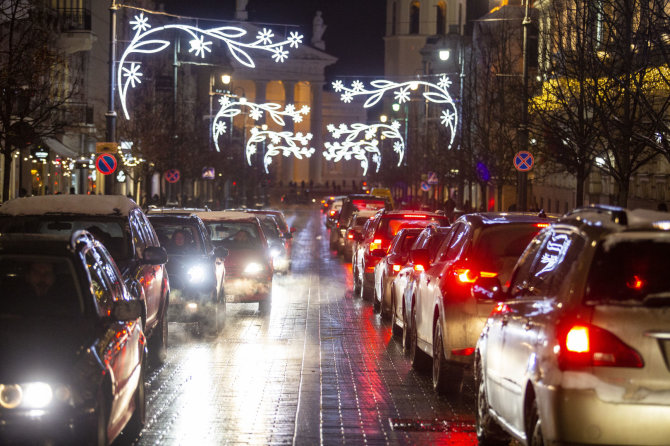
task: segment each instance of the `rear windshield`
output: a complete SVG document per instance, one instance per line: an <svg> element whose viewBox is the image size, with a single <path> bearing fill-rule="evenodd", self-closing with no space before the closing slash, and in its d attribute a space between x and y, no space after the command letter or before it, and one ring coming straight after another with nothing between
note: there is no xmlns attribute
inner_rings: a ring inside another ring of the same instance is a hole
<svg viewBox="0 0 670 446"><path fill-rule="evenodd" d="M586 293L586 300L612 303L638 305L643 304L652 306L659 305L670 306L670 244L669 240L655 241L647 239L620 241L609 244L601 244L596 251L589 274Z"/></svg>
<svg viewBox="0 0 670 446"><path fill-rule="evenodd" d="M425 227L430 223L435 223L440 226L447 226L449 223L448 218L439 216L427 216L423 218L407 217L399 216L396 218L382 218L377 234L382 235L387 238L393 238L400 229L407 228L421 228Z"/></svg>
<svg viewBox="0 0 670 446"><path fill-rule="evenodd" d="M356 199L352 199L352 203L355 208L359 210L371 210L376 211L385 208L385 200L374 200Z"/></svg>
<svg viewBox="0 0 670 446"><path fill-rule="evenodd" d="M73 216L55 216L46 214L39 216L13 217L0 217L0 232L5 233L61 234L68 235L77 230L84 229L90 232L102 243L117 262L132 257L131 243L124 228L127 223L127 219L95 218L88 216L79 217Z"/></svg>
<svg viewBox="0 0 670 446"><path fill-rule="evenodd" d="M518 259L532 239L541 229L530 223L516 224L510 223L487 226L480 230L479 234L475 236L475 241L471 254L472 258L481 266L482 270L497 271L501 277L508 278Z"/></svg>
<svg viewBox="0 0 670 446"><path fill-rule="evenodd" d="M165 247L169 254L205 254L205 249L201 242L202 241L196 225L170 222L155 218L151 218L150 220L160 241L161 246Z"/></svg>
<svg viewBox="0 0 670 446"><path fill-rule="evenodd" d="M223 246L230 249L251 248L261 247L262 243L258 226L252 222L238 221L226 221L224 222L205 222L211 237L213 243L217 246Z"/></svg>
<svg viewBox="0 0 670 446"><path fill-rule="evenodd" d="M74 270L70 260L66 258L55 257L9 256L5 255L0 257L0 317L20 317L31 318L35 317L54 318L70 318L83 314L84 305L76 285Z"/></svg>

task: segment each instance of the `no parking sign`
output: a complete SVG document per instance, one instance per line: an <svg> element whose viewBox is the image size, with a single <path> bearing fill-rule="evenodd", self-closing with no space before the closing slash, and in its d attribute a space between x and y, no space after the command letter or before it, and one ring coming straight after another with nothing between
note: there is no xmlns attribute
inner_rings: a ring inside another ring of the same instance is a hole
<svg viewBox="0 0 670 446"><path fill-rule="evenodd" d="M95 158L95 164L97 171L104 175L108 175L114 172L117 168L117 164L116 157L112 154L106 153L102 153Z"/></svg>

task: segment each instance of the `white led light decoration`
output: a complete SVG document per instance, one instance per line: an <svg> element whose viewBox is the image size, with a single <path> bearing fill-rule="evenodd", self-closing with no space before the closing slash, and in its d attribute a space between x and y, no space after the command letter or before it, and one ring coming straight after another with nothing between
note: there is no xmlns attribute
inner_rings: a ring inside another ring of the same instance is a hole
<svg viewBox="0 0 670 446"><path fill-rule="evenodd" d="M306 104L299 108L292 104L287 104L282 111L280 104L272 103L257 104L236 96L224 96L219 99L221 107L214 118L212 124L212 137L215 144L216 150L220 152L218 140L227 131L226 118L230 119L242 113L241 107L249 107L249 116L255 121L261 119L266 112L274 122L281 126L285 125L284 117L291 117L296 122L302 122L304 115L309 114L310 109Z"/></svg>
<svg viewBox="0 0 670 446"><path fill-rule="evenodd" d="M338 162L342 160L348 160L355 159L360 161L365 175L369 167L368 154L372 154L371 160L376 166L376 173L380 169L382 157L379 141L381 138L394 139L393 150L399 155L398 166L400 165L404 156L405 148L404 140L399 131L400 125L399 121L394 121L390 124L374 124L370 125L359 123L353 123L350 128L345 124L341 124L337 127L331 123L326 127L335 139L345 136L343 141L328 142L324 144L326 148L322 155L329 161ZM378 132L382 133L378 139L377 135Z"/></svg>
<svg viewBox="0 0 670 446"><path fill-rule="evenodd" d="M312 133L303 134L299 132L295 134L289 131L277 132L269 130L260 130L255 127L251 129L251 137L247 142L246 149L247 163L252 166L251 157L258 151L258 144L264 142L268 139L271 141L266 145L266 149L263 160L265 172L269 174L268 167L272 162L272 158L277 155L281 154L285 157L294 156L299 159L311 157L315 150L313 147L306 147L312 139Z"/></svg>
<svg viewBox="0 0 670 446"><path fill-rule="evenodd" d="M230 53L239 63L253 69L256 65L247 50L259 50L271 53L273 59L277 62L284 62L288 56L288 51L285 47L297 48L302 42L303 36L297 32L292 31L286 39L273 43L274 34L271 30L264 28L257 33L255 40L248 42L239 41L249 32L243 28L234 26L224 26L207 29L202 29L196 26L177 24L172 24L154 28L150 26L143 12L130 21L135 34L120 59L118 64L117 79L121 103L125 117L129 119L126 100L129 87L133 88L141 82L142 74L139 62L126 60L130 55L138 53L150 54L159 52L170 46L170 40L155 38L158 33L167 30L178 30L186 32L191 36L189 52L203 58L212 51L213 40L222 41L227 47Z"/></svg>
<svg viewBox="0 0 670 446"><path fill-rule="evenodd" d="M449 149L451 147L455 138L458 121L458 114L456 105L448 90L452 81L443 73L436 84L420 80L416 80L399 83L387 80L375 80L370 83L372 88L366 89L364 84L357 80L352 83L351 87L346 87L341 80L334 81L332 85L335 92L341 93L341 100L346 103L351 102L355 96L369 96L365 102L363 107L368 108L378 103L388 91L394 91L394 100L401 104L409 101L412 91L419 91L419 87L423 86L422 97L429 102L440 104L444 104L445 108L441 115L441 122L450 132Z"/></svg>

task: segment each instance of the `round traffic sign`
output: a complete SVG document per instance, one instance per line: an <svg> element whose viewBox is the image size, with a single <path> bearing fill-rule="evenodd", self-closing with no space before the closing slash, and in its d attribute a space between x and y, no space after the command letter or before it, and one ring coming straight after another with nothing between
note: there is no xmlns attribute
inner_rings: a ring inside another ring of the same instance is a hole
<svg viewBox="0 0 670 446"><path fill-rule="evenodd" d="M431 187L426 181L422 181L420 186L423 191L429 191Z"/></svg>
<svg viewBox="0 0 670 446"><path fill-rule="evenodd" d="M112 154L106 153L102 153L95 158L95 164L97 171L104 175L108 175L114 172L117 168L117 164L116 157Z"/></svg>
<svg viewBox="0 0 670 446"><path fill-rule="evenodd" d="M165 172L165 178L167 182L172 183L176 183L180 178L180 171L177 169L170 169Z"/></svg>
<svg viewBox="0 0 670 446"><path fill-rule="evenodd" d="M516 169L522 172L530 171L534 163L534 159L531 153L527 151L520 151L515 154L514 160L514 165Z"/></svg>

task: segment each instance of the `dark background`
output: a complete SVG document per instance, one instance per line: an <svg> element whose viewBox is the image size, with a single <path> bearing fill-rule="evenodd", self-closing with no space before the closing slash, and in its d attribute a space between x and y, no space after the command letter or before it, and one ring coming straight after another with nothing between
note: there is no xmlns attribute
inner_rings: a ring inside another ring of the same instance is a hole
<svg viewBox="0 0 670 446"><path fill-rule="evenodd" d="M322 11L322 17L327 28L322 38L327 46L325 52L338 58L338 62L326 69L328 83L337 78L381 77L384 72L384 52L385 14L386 0L249 0L247 5L248 21L272 24L286 24L297 25L304 36L303 44L310 44L312 31L312 21L317 11ZM235 0L163 0L165 12L192 17L198 17L222 20L234 20ZM276 27L275 34L283 30Z"/></svg>

